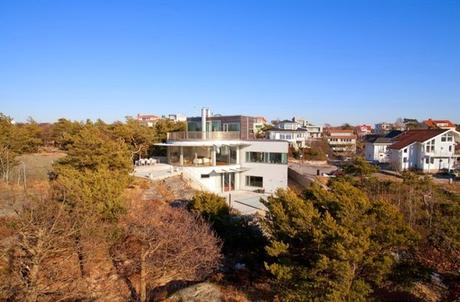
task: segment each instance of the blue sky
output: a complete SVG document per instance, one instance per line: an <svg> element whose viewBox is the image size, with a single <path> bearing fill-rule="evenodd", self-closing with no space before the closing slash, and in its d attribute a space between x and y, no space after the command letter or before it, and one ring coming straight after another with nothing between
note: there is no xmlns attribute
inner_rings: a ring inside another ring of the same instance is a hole
<svg viewBox="0 0 460 302"><path fill-rule="evenodd" d="M460 124L460 1L422 0L315 1L271 0L185 1L105 1L91 0L43 1L1 0L0 5L0 110L20 121L32 116L39 121L53 121L60 117L76 119L99 118L109 121L118 120L138 112L160 114L181 112L190 115L197 115L201 106L211 107L214 112L225 114L235 113L264 115L270 119L302 116L314 122L338 124L345 122L355 123L393 121L399 117L432 118L448 118Z"/></svg>

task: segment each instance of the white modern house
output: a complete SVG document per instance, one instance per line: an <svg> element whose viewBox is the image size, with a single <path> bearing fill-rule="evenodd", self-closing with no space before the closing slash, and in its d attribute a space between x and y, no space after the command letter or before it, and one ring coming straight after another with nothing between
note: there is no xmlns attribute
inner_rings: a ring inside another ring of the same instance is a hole
<svg viewBox="0 0 460 302"><path fill-rule="evenodd" d="M159 145L167 147L168 163L182 172L183 176L203 190L218 193L238 191L253 191L271 193L280 188L287 188L288 168L288 142L282 141L259 139L255 139L254 124L258 122L258 118L254 117L237 115L233 116L213 116L208 109L203 108L200 117L187 118L187 128L185 132L169 132L167 142Z"/></svg>
<svg viewBox="0 0 460 302"><path fill-rule="evenodd" d="M388 147L389 151L389 160L391 165L394 169L399 171L412 170L419 170L428 173L436 172L444 169L449 170L453 169L457 165L460 154L456 149L456 145L460 142L460 133L452 129L423 129L419 130L409 130L397 137L395 142Z"/></svg>
<svg viewBox="0 0 460 302"><path fill-rule="evenodd" d="M302 148L308 146L310 141L314 139L319 139L322 135L322 126L317 126L312 124L305 120L294 117L292 120L284 120L279 122L275 124L275 127L267 131L267 138L271 140L284 140L288 141L290 146L297 148L300 147Z"/></svg>
<svg viewBox="0 0 460 302"><path fill-rule="evenodd" d="M323 131L323 127L321 126L315 125L307 122L302 128L305 128L308 132L310 137L314 139L318 139L322 137Z"/></svg>

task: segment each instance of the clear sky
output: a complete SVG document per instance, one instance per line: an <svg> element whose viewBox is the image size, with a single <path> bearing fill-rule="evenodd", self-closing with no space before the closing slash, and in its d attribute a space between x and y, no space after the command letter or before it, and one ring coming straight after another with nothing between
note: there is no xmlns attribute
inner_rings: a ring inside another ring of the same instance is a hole
<svg viewBox="0 0 460 302"><path fill-rule="evenodd" d="M201 106L211 107L214 112L225 114L256 114L272 118L286 118L297 115L318 123L372 123L380 121L394 121L397 117L434 118L448 118L460 124L460 1L384 0L351 1L231 0L224 1L164 0L129 1L67 0L45 1L0 0L0 111L20 121L32 116L39 121L53 121L60 117L76 119L99 118L109 121L117 120L139 112L156 114L179 113L198 116Z"/></svg>

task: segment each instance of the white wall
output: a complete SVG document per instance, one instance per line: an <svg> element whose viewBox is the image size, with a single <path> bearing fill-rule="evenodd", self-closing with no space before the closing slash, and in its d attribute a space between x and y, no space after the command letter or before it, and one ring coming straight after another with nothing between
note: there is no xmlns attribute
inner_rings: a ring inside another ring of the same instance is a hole
<svg viewBox="0 0 460 302"><path fill-rule="evenodd" d="M183 167L183 171L187 174L202 186L205 190L216 193L220 193L222 188L221 183L221 174L213 173L213 170L219 169L219 167ZM210 178L201 178L201 174L210 174ZM225 166L226 168L233 167L240 167L237 165L233 165L229 166Z"/></svg>
<svg viewBox="0 0 460 302"><path fill-rule="evenodd" d="M244 190L254 190L259 188L250 187L246 186L246 176L259 176L263 177L263 185L266 192L273 192L280 188L287 188L288 180L288 165L286 164L251 163L246 161L246 152L271 152L288 153L288 143L280 141L275 142L271 141L251 141L250 145L242 147L240 150L241 167L250 169L240 174L240 188Z"/></svg>
<svg viewBox="0 0 460 302"><path fill-rule="evenodd" d="M442 142L442 136L447 133L443 133L422 143L414 143L400 150L390 150L390 161L392 166L396 169L402 171L402 170L417 169L426 172L435 172L441 169L447 169L452 168L455 161L454 157L455 151L455 135L453 140L449 142L448 141ZM434 150L427 152L425 147L434 139ZM404 157L408 158L407 163L402 162ZM426 163L426 157L430 158L428 163ZM449 146L451 146L451 151L449 151ZM407 149L407 153L403 151Z"/></svg>
<svg viewBox="0 0 460 302"><path fill-rule="evenodd" d="M389 161L392 168L397 171L402 171L403 169L401 155L399 154L401 154L400 150L394 149L389 149Z"/></svg>
<svg viewBox="0 0 460 302"><path fill-rule="evenodd" d="M420 161L424 172L435 172L442 169L451 169L455 161L453 158L455 154L455 140L456 136L454 135L452 141L442 141L442 136L447 133L451 134L455 133L453 131L449 131L429 140L420 145ZM426 147L434 138L434 151L426 152ZM431 158L427 164L426 162L426 157L433 158L433 163L431 163ZM449 146L451 146L451 151L449 151ZM450 156L452 159L448 160Z"/></svg>
<svg viewBox="0 0 460 302"><path fill-rule="evenodd" d="M222 192L222 174L213 171L247 169L247 171L239 172L235 172L235 190L255 190L261 188L246 186L246 176L258 176L263 177L263 187L266 192L273 192L280 188L287 188L288 176L288 164L254 163L246 162L246 152L271 152L288 153L288 143L284 141L276 141L247 141L247 145L240 146L239 154L240 164L232 165L204 167L183 167L184 174L199 184L205 190L212 192L218 193ZM201 178L201 174L210 174L210 178Z"/></svg>

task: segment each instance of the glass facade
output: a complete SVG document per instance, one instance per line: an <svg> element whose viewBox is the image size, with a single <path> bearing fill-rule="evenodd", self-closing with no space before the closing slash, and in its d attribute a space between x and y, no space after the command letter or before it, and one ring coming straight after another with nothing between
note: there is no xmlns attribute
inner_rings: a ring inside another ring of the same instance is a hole
<svg viewBox="0 0 460 302"><path fill-rule="evenodd" d="M246 186L257 187L263 188L263 177L257 176L246 176Z"/></svg>
<svg viewBox="0 0 460 302"><path fill-rule="evenodd" d="M227 132L236 131L240 131L240 123L238 122L234 122L224 123L223 124L221 120L212 120L206 122L206 131L209 132L217 132L222 131ZM187 124L187 131L192 132L198 132L202 131L202 126L201 121L188 121Z"/></svg>
<svg viewBox="0 0 460 302"><path fill-rule="evenodd" d="M280 164L287 164L288 162L288 155L287 153L267 152L246 152L246 162L259 163Z"/></svg>
<svg viewBox="0 0 460 302"><path fill-rule="evenodd" d="M182 151L183 166L212 166L213 162L213 146L185 146L181 147L177 146L172 146L168 148L168 160L170 164L175 165L181 165L181 149ZM236 146L223 145L219 147L215 147L216 155L216 165L226 165L237 164L237 154L238 150Z"/></svg>
<svg viewBox="0 0 460 302"><path fill-rule="evenodd" d="M212 166L212 147L182 147L183 157L183 166ZM180 147L170 147L168 149L169 153L168 158L170 164L176 165L180 165Z"/></svg>
<svg viewBox="0 0 460 302"><path fill-rule="evenodd" d="M223 131L227 132L234 131L240 131L240 123L238 122L230 122L228 123L224 123L223 126Z"/></svg>
<svg viewBox="0 0 460 302"><path fill-rule="evenodd" d="M195 132L202 131L202 126L201 121L188 121L187 124L187 130L190 132Z"/></svg>
<svg viewBox="0 0 460 302"><path fill-rule="evenodd" d="M237 148L233 146L228 146L224 145L216 148L216 163L217 165L221 165L236 164L237 162Z"/></svg>

